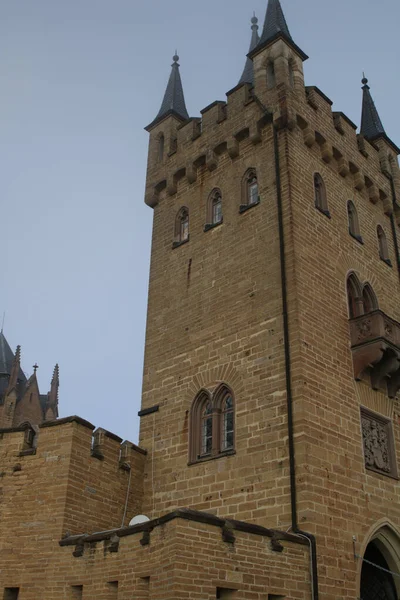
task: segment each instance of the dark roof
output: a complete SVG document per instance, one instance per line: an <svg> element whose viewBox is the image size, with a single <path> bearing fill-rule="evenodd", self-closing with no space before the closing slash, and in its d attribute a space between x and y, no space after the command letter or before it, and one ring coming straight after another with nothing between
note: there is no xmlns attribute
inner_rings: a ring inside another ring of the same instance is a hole
<svg viewBox="0 0 400 600"><path fill-rule="evenodd" d="M189 115L186 108L182 83L179 68L179 56L175 55L173 59L172 69L160 110L154 120L146 129L148 129L156 124L169 115L174 115L183 120L189 119Z"/></svg>
<svg viewBox="0 0 400 600"><path fill-rule="evenodd" d="M239 81L239 84L250 83L248 84L254 85L254 76L253 61L251 58L247 57L243 73ZM259 27L257 18L255 14L251 20L252 25L251 30L252 28L251 44L250 42L249 54L259 44L260 38L258 32Z"/></svg>
<svg viewBox="0 0 400 600"><path fill-rule="evenodd" d="M263 31L261 36L260 45L275 37L278 32L285 34L283 35L293 41L279 0L269 0L268 3L265 21Z"/></svg>
<svg viewBox="0 0 400 600"><path fill-rule="evenodd" d="M15 356L10 347L2 331L0 333L0 375L10 375ZM18 376L18 381L26 382L26 378L21 368L20 368Z"/></svg>
<svg viewBox="0 0 400 600"><path fill-rule="evenodd" d="M304 62L309 57L295 44L289 30L281 5L280 0L268 0L268 3L265 20L261 38L256 48L251 51L250 56L253 57L260 50L268 45L277 39L282 38L286 40L301 58Z"/></svg>
<svg viewBox="0 0 400 600"><path fill-rule="evenodd" d="M385 131L374 102L372 98L368 84L368 80L364 77L362 80L363 86L363 93L362 116L360 133L367 139L372 139L381 135L385 135Z"/></svg>

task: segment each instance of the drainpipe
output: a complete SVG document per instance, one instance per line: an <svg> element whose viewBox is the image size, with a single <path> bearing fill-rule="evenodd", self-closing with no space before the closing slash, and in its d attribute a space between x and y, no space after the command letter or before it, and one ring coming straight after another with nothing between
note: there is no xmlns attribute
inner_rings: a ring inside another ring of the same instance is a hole
<svg viewBox="0 0 400 600"><path fill-rule="evenodd" d="M396 261L399 277L400 279L400 258L399 245L397 237L395 218L393 212L390 216L390 219L394 244L395 251L396 255ZM394 183L393 177L390 173L390 180L392 196L393 207L394 209L397 205L396 193Z"/></svg>
<svg viewBox="0 0 400 600"><path fill-rule="evenodd" d="M319 596L318 585L317 557L316 540L314 535L303 531L298 527L297 510L296 472L294 434L293 403L291 377L291 365L288 309L285 246L283 218L282 197L278 133L278 127L273 124L274 146L276 179L277 195L278 222L279 230L280 254L282 301L284 336L285 372L286 381L288 426L290 481L291 507L292 528L293 532L307 539L310 545L310 555L312 598L314 600L318 600Z"/></svg>

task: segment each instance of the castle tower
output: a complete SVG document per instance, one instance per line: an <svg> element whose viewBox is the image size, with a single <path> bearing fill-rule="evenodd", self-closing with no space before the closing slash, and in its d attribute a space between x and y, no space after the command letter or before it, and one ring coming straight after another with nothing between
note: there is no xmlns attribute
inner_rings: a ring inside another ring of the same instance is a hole
<svg viewBox="0 0 400 600"><path fill-rule="evenodd" d="M201 118L188 118L176 60L166 95L169 100L151 125L145 202L154 209L154 220L141 418L140 445L149 451L144 510L153 517L182 506L295 533L309 541L312 559L312 597L361 597L377 577L363 565L363 558L400 572L400 512L396 498L400 490L397 478L400 437L397 416L400 384L399 185L397 148L385 133L365 81L361 132L343 112L332 112L332 101L315 86L305 86L303 68L307 56L295 43L278 0L269 0L261 39L254 43L258 34L254 20L251 50L240 83L227 93L227 102L215 101L201 111ZM387 576L388 599L398 583ZM168 90L179 89L177 97Z"/></svg>

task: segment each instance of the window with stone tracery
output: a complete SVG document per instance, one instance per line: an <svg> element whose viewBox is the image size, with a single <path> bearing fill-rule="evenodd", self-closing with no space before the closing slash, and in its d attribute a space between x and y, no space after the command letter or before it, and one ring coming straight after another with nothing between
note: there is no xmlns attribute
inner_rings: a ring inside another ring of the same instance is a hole
<svg viewBox="0 0 400 600"><path fill-rule="evenodd" d="M189 212L186 207L182 207L179 211L176 217L175 224L174 247L181 245L185 242L189 241Z"/></svg>
<svg viewBox="0 0 400 600"><path fill-rule="evenodd" d="M214 392L203 390L197 395L193 403L190 414L189 459L191 463L200 460L219 457L234 451L235 445L235 417L234 410L235 406L233 394L225 384L221 384Z"/></svg>

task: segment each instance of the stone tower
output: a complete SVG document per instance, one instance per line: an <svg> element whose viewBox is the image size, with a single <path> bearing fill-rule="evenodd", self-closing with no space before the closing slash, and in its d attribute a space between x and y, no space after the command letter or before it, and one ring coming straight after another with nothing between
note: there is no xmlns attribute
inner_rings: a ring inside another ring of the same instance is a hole
<svg viewBox="0 0 400 600"><path fill-rule="evenodd" d="M177 56L173 58L172 70L161 109L147 129L150 135L145 201L154 211L154 219L141 418L140 445L148 450L143 509L152 518L181 506L291 532L308 540L312 551L312 598L366 598L376 586L385 586L386 598L395 598L400 580L374 567L369 570L364 558L392 572L400 572L400 510L398 485L400 357L400 204L399 150L386 134L364 77L361 130L342 112L332 112L332 101L317 87L304 85L303 62L308 58L291 37L279 0L269 0L261 37L254 17L250 49L239 84L227 93L227 102L215 101L201 111L201 118L188 118Z"/></svg>

